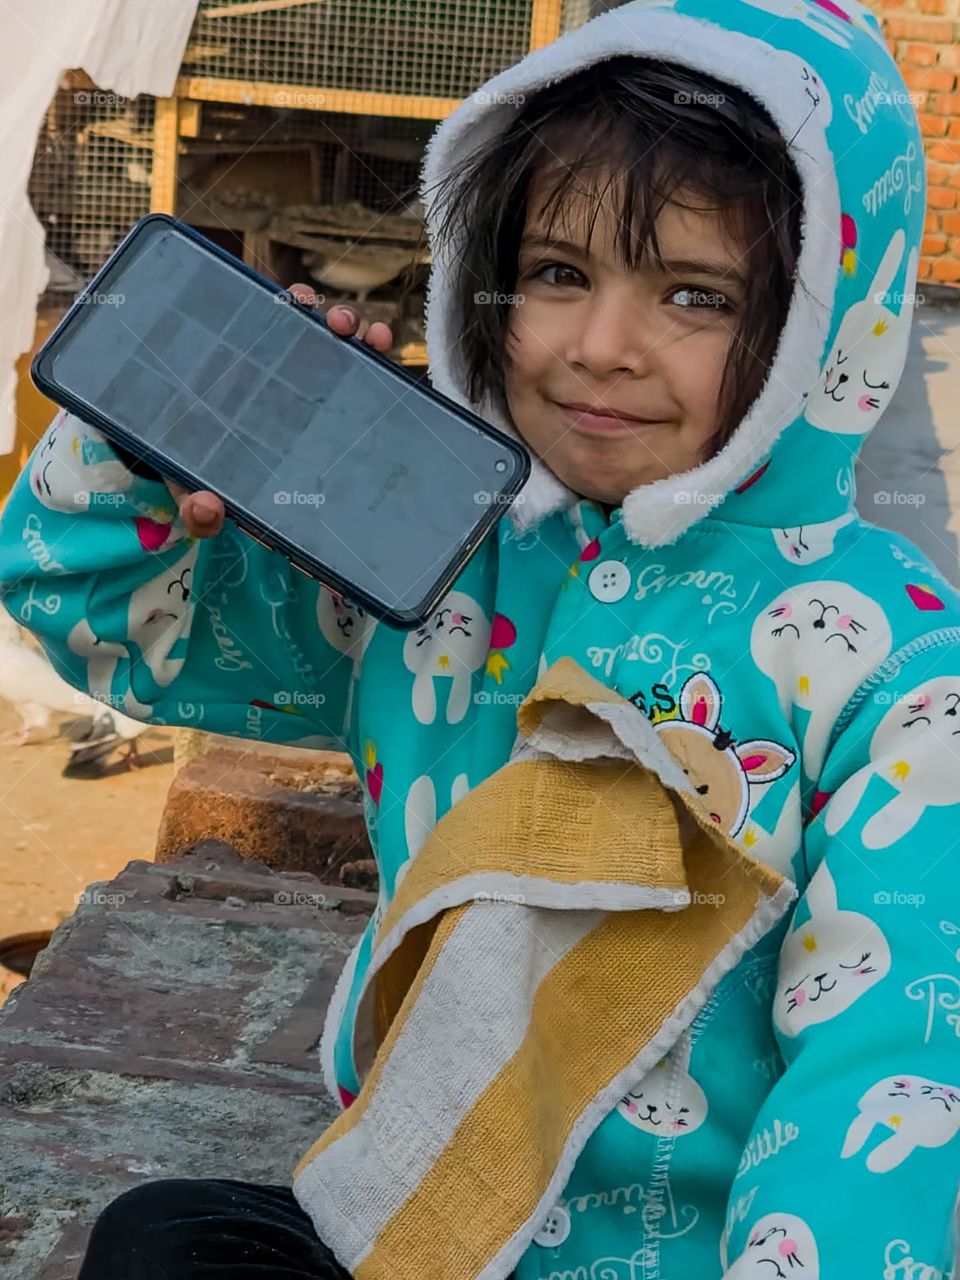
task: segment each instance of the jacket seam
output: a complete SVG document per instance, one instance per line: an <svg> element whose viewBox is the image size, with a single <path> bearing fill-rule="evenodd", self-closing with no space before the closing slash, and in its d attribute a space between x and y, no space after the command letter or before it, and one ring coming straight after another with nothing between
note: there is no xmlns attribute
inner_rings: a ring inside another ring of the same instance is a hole
<svg viewBox="0 0 960 1280"><path fill-rule="evenodd" d="M826 759L840 735L847 727L862 704L875 688L894 679L910 660L922 653L960 643L960 626L950 626L927 633L910 641L884 660L871 675L861 683L847 701L834 723L825 754Z"/></svg>

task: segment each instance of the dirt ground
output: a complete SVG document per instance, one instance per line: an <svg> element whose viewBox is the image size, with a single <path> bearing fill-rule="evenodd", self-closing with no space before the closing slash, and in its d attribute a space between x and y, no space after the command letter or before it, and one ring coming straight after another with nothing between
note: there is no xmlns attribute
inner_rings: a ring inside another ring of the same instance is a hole
<svg viewBox="0 0 960 1280"><path fill-rule="evenodd" d="M18 747L0 746L0 937L53 928L74 911L78 896L90 882L109 880L133 858L153 860L158 823L173 773L173 731L160 728L148 731L137 740L143 768L128 770L122 765L111 764L101 776L63 778L61 773L69 753L66 736ZM18 721L9 705L0 701L0 736L17 727Z"/></svg>

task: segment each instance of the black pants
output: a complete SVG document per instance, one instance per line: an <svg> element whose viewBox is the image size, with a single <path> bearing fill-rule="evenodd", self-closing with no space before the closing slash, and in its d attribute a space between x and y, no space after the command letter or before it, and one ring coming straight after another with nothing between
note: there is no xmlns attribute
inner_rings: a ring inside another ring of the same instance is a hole
<svg viewBox="0 0 960 1280"><path fill-rule="evenodd" d="M317 1236L309 1217L301 1210L287 1185L261 1185L226 1179L163 1179L147 1182L129 1190L110 1202L95 1222L77 1280L350 1280L350 1275Z"/></svg>

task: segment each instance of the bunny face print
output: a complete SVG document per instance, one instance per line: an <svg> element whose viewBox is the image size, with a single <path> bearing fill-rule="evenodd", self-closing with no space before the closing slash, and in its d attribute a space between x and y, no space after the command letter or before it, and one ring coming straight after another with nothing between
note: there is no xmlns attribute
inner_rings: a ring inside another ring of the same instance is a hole
<svg viewBox="0 0 960 1280"><path fill-rule="evenodd" d="M724 1280L748 1280L752 1278L768 1280L797 1276L807 1280L819 1280L820 1272L818 1250L813 1234L804 1220L788 1213L770 1213L758 1220L751 1229L747 1245L737 1260L724 1274Z"/></svg>
<svg viewBox="0 0 960 1280"><path fill-rule="evenodd" d="M57 415L34 454L30 474L31 489L43 506L54 511L73 512L88 508L94 494L119 493L131 487L133 476L126 466L106 451L104 436L99 432L64 410Z"/></svg>
<svg viewBox="0 0 960 1280"><path fill-rule="evenodd" d="M317 603L317 619L321 633L328 643L338 652L352 656L356 662L360 661L372 636L376 623L360 605L347 598L335 594L321 587L318 592Z"/></svg>
<svg viewBox="0 0 960 1280"><path fill-rule="evenodd" d="M751 784L769 783L782 776L795 760L793 751L767 739L753 739L737 743L729 732L720 726L722 700L719 688L709 675L699 672L689 677L682 688L678 702L680 715L678 719L658 722L654 728L694 785L697 794L711 821L734 837L742 829L748 811Z"/></svg>
<svg viewBox="0 0 960 1280"><path fill-rule="evenodd" d="M491 624L479 604L463 592L455 590L446 595L429 620L406 637L403 648L403 660L407 669L414 673L412 707L419 724L433 724L437 717L437 693L446 698L445 717L447 724L459 724L466 715L470 703L473 673L484 665L489 647Z"/></svg>
<svg viewBox="0 0 960 1280"><path fill-rule="evenodd" d="M847 780L832 799L824 815L828 834L836 834L852 819L872 777L881 777L897 791L867 820L860 837L866 849L885 849L911 832L929 807L960 804L960 676L943 676L926 681L898 700L881 719L870 742L870 764Z"/></svg>
<svg viewBox="0 0 960 1280"><path fill-rule="evenodd" d="M688 1072L689 1048L686 1038L680 1044L676 1053L669 1053L632 1089L622 1098L617 1107L619 1114L637 1128L653 1135L680 1136L694 1132L703 1124L708 1112L708 1101L701 1087Z"/></svg>
<svg viewBox="0 0 960 1280"><path fill-rule="evenodd" d="M892 640L891 627L880 605L847 583L839 581L818 581L787 588L760 613L752 628L750 646L755 665L775 683L784 714L789 717L794 706L810 713L803 745L803 769L808 778L816 780L822 766L827 739L835 719L851 694L889 653Z"/></svg>
<svg viewBox="0 0 960 1280"><path fill-rule="evenodd" d="M187 552L157 576L132 592L129 603L127 638L136 643L157 684L166 686L176 677L183 665L183 642L189 636L194 612L192 583L199 545L193 541Z"/></svg>
<svg viewBox="0 0 960 1280"><path fill-rule="evenodd" d="M871 430L887 406L901 376L907 357L910 326L914 304L918 259L915 249L910 252L901 306L896 314L883 304L902 261L905 245L905 232L898 228L892 237L865 297L845 313L816 387L811 393L805 411L806 420L817 429L848 435L863 435Z"/></svg>
<svg viewBox="0 0 960 1280"><path fill-rule="evenodd" d="M918 1148L942 1147L955 1138L960 1130L960 1088L916 1076L903 1075L887 1078L876 1083L859 1099L859 1114L850 1125L840 1154L844 1159L857 1155L872 1137L877 1126L885 1136L880 1143L872 1147L866 1158L867 1169L876 1173L885 1173L897 1167Z"/></svg>
<svg viewBox="0 0 960 1280"><path fill-rule="evenodd" d="M781 951L779 975L774 1004L774 1021L781 1034L793 1037L813 1024L825 1022L841 1014L890 973L891 957L886 938L876 923L860 913L838 909L835 885L825 863L821 863L811 879L806 895L811 915L806 923L792 929L785 939Z"/></svg>

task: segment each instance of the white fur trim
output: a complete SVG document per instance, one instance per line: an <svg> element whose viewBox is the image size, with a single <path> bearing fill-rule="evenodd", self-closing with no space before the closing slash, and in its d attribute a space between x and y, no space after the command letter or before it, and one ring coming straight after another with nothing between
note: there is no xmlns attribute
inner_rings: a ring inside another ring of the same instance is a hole
<svg viewBox="0 0 960 1280"><path fill-rule="evenodd" d="M813 117L797 71L800 59L749 36L691 17L634 5L606 12L491 79L438 127L425 153L421 188L434 255L426 306L428 358L433 385L456 401L473 409L516 439L517 431L489 404L469 406L457 360L458 338L451 330L451 287L459 245L437 246L433 195L440 177L456 168L458 159L504 129L517 111L518 94L527 94L605 58L629 54L669 59L741 87L764 105L786 138L792 139L805 122L800 143L791 153L801 178L805 199L799 274L807 289L796 288L774 364L760 397L721 452L695 469L633 490L622 502L623 528L631 541L652 547L671 544L757 469L785 428L802 414L804 393L816 384L833 311L840 244L840 203L836 172L822 125ZM520 532L579 499L537 458L519 504L511 505L509 517Z"/></svg>

